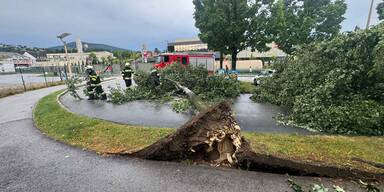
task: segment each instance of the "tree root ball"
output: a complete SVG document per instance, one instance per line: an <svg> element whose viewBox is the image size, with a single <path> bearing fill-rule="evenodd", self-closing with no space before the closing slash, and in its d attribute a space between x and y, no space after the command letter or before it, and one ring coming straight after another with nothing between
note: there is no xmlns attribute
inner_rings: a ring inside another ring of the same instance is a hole
<svg viewBox="0 0 384 192"><path fill-rule="evenodd" d="M230 106L226 101L221 103L200 113L181 127L174 133L158 141L152 145L134 154L133 155L143 158L156 160L173 161L190 160L202 162L202 161L217 165L233 166L237 165L237 159L236 155L245 141L241 138L241 130L233 116Z"/></svg>

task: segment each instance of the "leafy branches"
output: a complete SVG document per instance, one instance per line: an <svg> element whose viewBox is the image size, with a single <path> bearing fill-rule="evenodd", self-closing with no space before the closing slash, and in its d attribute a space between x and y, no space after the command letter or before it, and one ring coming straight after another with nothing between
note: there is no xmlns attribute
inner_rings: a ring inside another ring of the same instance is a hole
<svg viewBox="0 0 384 192"><path fill-rule="evenodd" d="M169 100L170 96L177 99L171 104L177 112L185 111L185 109L191 106L190 102L186 102L184 94L182 90L179 90L172 81L176 81L182 85L190 89L201 98L209 103L220 101L227 98L233 98L239 95L241 92L240 82L230 79L226 79L220 76L209 76L207 70L203 68L197 67L184 66L179 64L173 64L160 71L161 78L160 81L160 86L156 86L152 81L150 75L143 72L137 72L135 76L135 81L137 85L133 88L124 91L117 89L112 89L109 97L113 103L120 104L136 100L162 100L166 99Z"/></svg>
<svg viewBox="0 0 384 192"><path fill-rule="evenodd" d="M384 135L384 97L383 58L383 24L368 30L340 35L331 40L311 44L304 49L301 49L284 63L279 63L275 65L278 74L272 78L265 80L255 93L253 99L287 106L292 111L291 118L295 123L314 129L330 133L343 134Z"/></svg>

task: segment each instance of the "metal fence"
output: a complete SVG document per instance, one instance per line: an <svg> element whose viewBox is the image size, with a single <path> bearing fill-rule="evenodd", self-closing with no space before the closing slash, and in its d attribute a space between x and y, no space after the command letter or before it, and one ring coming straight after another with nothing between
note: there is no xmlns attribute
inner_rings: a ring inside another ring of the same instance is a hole
<svg viewBox="0 0 384 192"><path fill-rule="evenodd" d="M0 74L0 92L12 92L16 93L24 91L29 90L61 84L63 84L70 75L67 66L41 66L37 67L16 67L16 73L12 74ZM117 64L113 64L111 69L106 65L98 64L100 65L93 65L96 72L103 78L121 74L121 65ZM77 64L71 66L72 71L72 75L78 77L83 78L86 76L85 71L86 65Z"/></svg>

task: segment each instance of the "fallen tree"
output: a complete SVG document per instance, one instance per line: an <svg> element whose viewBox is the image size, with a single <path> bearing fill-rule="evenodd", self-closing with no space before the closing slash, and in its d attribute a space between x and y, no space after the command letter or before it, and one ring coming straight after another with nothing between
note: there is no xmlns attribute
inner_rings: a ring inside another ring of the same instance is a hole
<svg viewBox="0 0 384 192"><path fill-rule="evenodd" d="M342 167L326 166L319 164L309 164L302 162L297 162L263 154L259 154L252 151L250 144L241 135L241 129L233 116L231 108L229 103L224 101L212 107L207 106L199 97L186 87L182 86L178 82L173 82L187 94L191 102L200 112L200 113L182 126L174 133L163 138L151 145L131 155L141 158L165 161L176 161L191 160L198 163L208 163L215 166L223 166L250 170L265 171L275 173L312 176L322 176L338 178L360 179L384 181L384 175L371 173L359 170Z"/></svg>
<svg viewBox="0 0 384 192"><path fill-rule="evenodd" d="M174 133L158 141L152 145L136 153L135 155L142 158L160 160L192 160L202 162L202 161L220 165L234 166L237 163L236 154L242 146L241 130L232 114L230 106L227 102L222 102L213 107L210 107L202 101L199 97L186 87L175 81L169 80L173 83L186 94L191 102L200 113L181 127Z"/></svg>

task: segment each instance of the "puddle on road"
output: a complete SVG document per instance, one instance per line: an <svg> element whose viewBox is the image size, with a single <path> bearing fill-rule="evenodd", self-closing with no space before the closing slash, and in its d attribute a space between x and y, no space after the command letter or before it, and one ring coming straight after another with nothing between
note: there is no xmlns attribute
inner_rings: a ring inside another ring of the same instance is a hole
<svg viewBox="0 0 384 192"><path fill-rule="evenodd" d="M84 115L107 120L119 123L157 127L171 127L175 128L179 127L189 120L194 115L191 113L178 113L174 112L169 104L163 104L155 102L143 101L136 101L120 105L114 105L114 104L101 101L91 101L85 100L77 101L67 94L61 98L62 103L72 111ZM236 119L241 127L245 131L284 133L311 134L306 130L298 128L286 126L277 123L274 118L277 115L286 112L281 108L275 105L267 104L255 103L248 98L252 95L244 94L234 100L233 109Z"/></svg>

